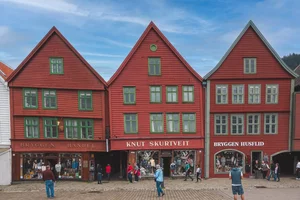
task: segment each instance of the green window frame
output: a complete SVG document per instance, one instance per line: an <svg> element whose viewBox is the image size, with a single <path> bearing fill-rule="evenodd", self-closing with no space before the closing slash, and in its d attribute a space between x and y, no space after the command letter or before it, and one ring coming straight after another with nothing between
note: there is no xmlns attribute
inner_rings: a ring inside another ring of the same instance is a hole
<svg viewBox="0 0 300 200"><path fill-rule="evenodd" d="M53 90L43 89L43 108L46 109L57 109L57 101L56 90Z"/></svg>
<svg viewBox="0 0 300 200"><path fill-rule="evenodd" d="M29 88L24 88L23 91L23 107L27 109L37 109L38 107L38 91L37 89Z"/></svg>
<svg viewBox="0 0 300 200"><path fill-rule="evenodd" d="M53 57L52 56L49 60L50 66L50 74L64 74L64 65L63 58Z"/></svg>
<svg viewBox="0 0 300 200"><path fill-rule="evenodd" d="M179 113L169 113L166 115L167 125L167 133L179 133L180 131L180 121L179 117L180 119Z"/></svg>
<svg viewBox="0 0 300 200"><path fill-rule="evenodd" d="M92 91L78 91L78 106L79 110L93 110L93 95Z"/></svg>
<svg viewBox="0 0 300 200"><path fill-rule="evenodd" d="M124 104L135 104L136 102L136 87L132 86L124 86L123 89L123 100Z"/></svg>
<svg viewBox="0 0 300 200"><path fill-rule="evenodd" d="M40 131L39 128L39 118L37 117L25 117L24 120L24 130L25 138L39 138Z"/></svg>
<svg viewBox="0 0 300 200"><path fill-rule="evenodd" d="M166 102L169 103L178 103L178 86L167 86L166 89Z"/></svg>
<svg viewBox="0 0 300 200"><path fill-rule="evenodd" d="M182 116L182 123L183 133L196 133L196 114L194 113L183 113Z"/></svg>
<svg viewBox="0 0 300 200"><path fill-rule="evenodd" d="M58 138L58 131L57 118L45 118L43 119L44 129L44 137L47 138Z"/></svg>
<svg viewBox="0 0 300 200"><path fill-rule="evenodd" d="M94 121L90 119L65 119L64 124L65 122L65 138L68 139L78 139L89 140L94 138Z"/></svg>
<svg viewBox="0 0 300 200"><path fill-rule="evenodd" d="M124 133L128 134L133 133L135 134L138 133L138 115L135 113L131 113L129 114L124 114Z"/></svg>
<svg viewBox="0 0 300 200"><path fill-rule="evenodd" d="M194 86L182 86L182 101L185 103L190 103L194 102Z"/></svg>
<svg viewBox="0 0 300 200"><path fill-rule="evenodd" d="M161 103L162 101L162 87L160 86L150 86L150 103Z"/></svg>
<svg viewBox="0 0 300 200"><path fill-rule="evenodd" d="M153 76L160 76L161 74L161 59L156 57L157 58L151 57L153 58L148 58L148 75Z"/></svg>
<svg viewBox="0 0 300 200"><path fill-rule="evenodd" d="M150 115L150 132L153 133L163 133L164 131L164 121L163 114L161 113L153 113L151 114Z"/></svg>

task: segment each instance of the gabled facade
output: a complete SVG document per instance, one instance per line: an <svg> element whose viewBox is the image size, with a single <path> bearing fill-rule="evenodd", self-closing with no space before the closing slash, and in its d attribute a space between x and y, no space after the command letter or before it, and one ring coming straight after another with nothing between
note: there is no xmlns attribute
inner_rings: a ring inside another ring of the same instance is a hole
<svg viewBox="0 0 300 200"><path fill-rule="evenodd" d="M153 22L151 22L124 61L116 72L108 82L110 114L110 132L111 150L120 150L125 153L122 159L126 161L121 167L125 169L127 161L131 164L135 162L141 166L142 176L152 176L154 171L155 164L159 163L164 166L166 176L170 175L170 166L171 162L175 162L175 175L182 175L185 162L189 162L194 170L197 164L203 165L204 131L203 117L204 113L203 106L203 96L202 79L183 58L157 27Z"/></svg>
<svg viewBox="0 0 300 200"><path fill-rule="evenodd" d="M300 65L298 65L294 70L296 74L297 72L298 76L295 81L295 91L300 91Z"/></svg>
<svg viewBox="0 0 300 200"><path fill-rule="evenodd" d="M88 180L90 173L94 168L94 164L93 160L96 153L106 151L105 134L105 105L106 83L102 78L84 59L54 26L32 51L12 74L8 79L10 90L11 116L11 136L13 155L13 180L24 180L41 179L41 173L45 165L49 164L54 170L58 179L75 179Z"/></svg>
<svg viewBox="0 0 300 200"><path fill-rule="evenodd" d="M7 185L11 184L11 165L10 132L10 115L9 90L6 80L7 78L13 71L11 68L4 64L5 63L0 62L0 164L0 185Z"/></svg>
<svg viewBox="0 0 300 200"><path fill-rule="evenodd" d="M252 21L250 21L221 60L214 69L205 76L206 84L206 124L210 124L206 128L206 144L205 177L212 177L228 176L228 172L233 165L238 164L246 174L251 175L253 162L261 159L278 161L275 155L285 152L289 152L291 148L291 110L292 94L294 86L294 78L298 76L288 68L257 28Z"/></svg>

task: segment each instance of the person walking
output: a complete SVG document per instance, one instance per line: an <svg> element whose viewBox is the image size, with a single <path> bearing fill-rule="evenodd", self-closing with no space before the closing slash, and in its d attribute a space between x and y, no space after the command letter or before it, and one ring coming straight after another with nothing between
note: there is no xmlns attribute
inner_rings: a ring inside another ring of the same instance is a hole
<svg viewBox="0 0 300 200"><path fill-rule="evenodd" d="M266 179L267 173L270 168L269 168L268 164L263 161L262 162L261 167L263 175L263 179Z"/></svg>
<svg viewBox="0 0 300 200"><path fill-rule="evenodd" d="M298 159L298 162L296 166L296 180L300 180L300 159Z"/></svg>
<svg viewBox="0 0 300 200"><path fill-rule="evenodd" d="M127 176L130 183L132 183L132 174L133 168L130 163L128 163L127 172Z"/></svg>
<svg viewBox="0 0 300 200"><path fill-rule="evenodd" d="M232 181L232 192L234 196L234 200L236 200L238 199L238 195L240 195L242 200L244 200L244 192L242 184L243 174L241 170L241 169L238 168L238 164L236 164L231 170L229 173L229 179L233 180Z"/></svg>
<svg viewBox="0 0 300 200"><path fill-rule="evenodd" d="M109 182L110 180L111 168L110 164L107 164L106 168L106 172L108 180Z"/></svg>
<svg viewBox="0 0 300 200"><path fill-rule="evenodd" d="M190 169L190 165L187 161L185 164L185 177L184 181L187 181L187 177L189 177L193 182L193 179L190 175L191 170Z"/></svg>
<svg viewBox="0 0 300 200"><path fill-rule="evenodd" d="M163 181L164 177L163 179L163 173L161 168L160 165L156 165L156 171L154 177L155 183L156 181L156 185L158 196L159 197L164 196L165 194L162 189L161 186L164 180Z"/></svg>
<svg viewBox="0 0 300 200"><path fill-rule="evenodd" d="M47 164L45 172L44 170L42 174L43 176L43 180L45 183L46 188L46 192L47 198L54 198L54 188L55 178L53 173L50 169L50 166L48 165Z"/></svg>
<svg viewBox="0 0 300 200"><path fill-rule="evenodd" d="M171 163L170 166L171 173L171 177L174 178L175 173L176 165L175 161Z"/></svg>
<svg viewBox="0 0 300 200"><path fill-rule="evenodd" d="M137 164L135 162L134 173L134 178L135 182L138 182L139 180L139 168Z"/></svg>
<svg viewBox="0 0 300 200"><path fill-rule="evenodd" d="M255 160L254 167L253 165L255 175L255 179L258 179L259 177L260 172L261 168L259 164L259 161L257 160Z"/></svg>
<svg viewBox="0 0 300 200"><path fill-rule="evenodd" d="M99 164L97 164L97 178L98 184L102 184L102 177L103 173L102 166Z"/></svg>
<svg viewBox="0 0 300 200"><path fill-rule="evenodd" d="M272 176L273 177L275 181L275 166L276 168L274 161L271 161L270 170L270 172L268 178L268 182Z"/></svg>
<svg viewBox="0 0 300 200"><path fill-rule="evenodd" d="M198 183L198 180L202 181L201 177L202 171L201 167L199 166L201 165L197 165L196 175L197 177L197 181Z"/></svg>
<svg viewBox="0 0 300 200"><path fill-rule="evenodd" d="M279 182L280 180L280 168L279 163L276 163L275 171L273 172L275 172L274 181L275 181Z"/></svg>

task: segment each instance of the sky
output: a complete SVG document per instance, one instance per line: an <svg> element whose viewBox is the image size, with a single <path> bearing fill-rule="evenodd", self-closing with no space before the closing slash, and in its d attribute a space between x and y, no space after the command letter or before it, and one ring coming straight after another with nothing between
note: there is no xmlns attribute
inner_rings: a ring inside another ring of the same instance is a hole
<svg viewBox="0 0 300 200"><path fill-rule="evenodd" d="M300 53L300 0L294 0L0 0L0 60L15 69L52 27L56 27L107 82L126 57L149 23L153 21L191 66L202 76L208 73L219 61L250 19L252 20L280 56L287 55L291 53Z"/></svg>

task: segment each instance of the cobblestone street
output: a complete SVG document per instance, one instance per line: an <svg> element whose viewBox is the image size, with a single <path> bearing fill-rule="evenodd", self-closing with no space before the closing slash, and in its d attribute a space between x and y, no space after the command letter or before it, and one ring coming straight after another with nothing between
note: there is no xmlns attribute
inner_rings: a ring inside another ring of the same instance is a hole
<svg viewBox="0 0 300 200"><path fill-rule="evenodd" d="M56 184L55 193L56 199L71 200L81 199L88 200L100 199L115 200L121 199L128 200L145 200L158 199L156 193L154 181L149 180L140 181L142 182L130 184L124 181L115 181L99 185L95 183L61 181ZM198 199L200 198L206 200L226 200L232 199L230 180L226 179L210 179L197 183L189 181L185 182L182 180L166 180L165 184L166 188L166 194L163 199L172 199L176 200L187 199ZM245 192L247 199L265 199L280 200L284 199L293 200L299 200L300 190L300 181L297 181L290 178L283 178L280 183L262 180L246 179L243 181ZM21 200L46 199L44 184L41 182L29 182L0 187L0 199L12 200L23 199ZM255 186L266 187L258 190Z"/></svg>

